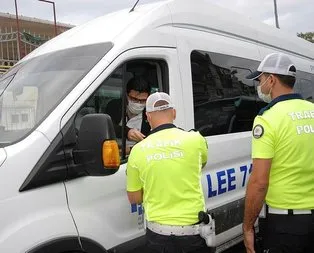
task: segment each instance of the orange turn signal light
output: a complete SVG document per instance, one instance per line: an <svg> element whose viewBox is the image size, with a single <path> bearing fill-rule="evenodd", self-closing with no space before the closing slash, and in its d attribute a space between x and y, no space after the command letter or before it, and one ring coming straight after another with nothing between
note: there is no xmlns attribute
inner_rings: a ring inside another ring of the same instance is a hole
<svg viewBox="0 0 314 253"><path fill-rule="evenodd" d="M120 165L120 157L118 145L116 141L114 140L108 140L103 142L102 152L103 164L105 168L112 169L118 169Z"/></svg>

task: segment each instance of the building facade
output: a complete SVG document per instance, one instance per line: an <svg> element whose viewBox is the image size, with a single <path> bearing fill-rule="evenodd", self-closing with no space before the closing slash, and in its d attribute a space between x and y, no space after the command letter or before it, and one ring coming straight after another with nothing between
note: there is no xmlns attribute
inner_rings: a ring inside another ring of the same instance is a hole
<svg viewBox="0 0 314 253"><path fill-rule="evenodd" d="M20 44L20 46L18 42L17 30L17 24L16 15L5 13L0 13L0 74L6 71L9 67L14 65L17 61L48 40L54 37L55 33L54 22L49 21L40 19L27 17L23 16L19 16ZM57 23L57 34L61 33L72 28L74 26L67 24Z"/></svg>

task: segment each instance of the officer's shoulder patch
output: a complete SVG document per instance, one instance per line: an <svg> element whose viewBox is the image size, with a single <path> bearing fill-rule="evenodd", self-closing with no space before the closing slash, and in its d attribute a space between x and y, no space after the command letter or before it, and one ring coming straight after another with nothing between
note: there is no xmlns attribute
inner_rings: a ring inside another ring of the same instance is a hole
<svg viewBox="0 0 314 253"><path fill-rule="evenodd" d="M262 137L264 133L264 129L262 125L259 124L257 125L253 128L253 137L257 139Z"/></svg>

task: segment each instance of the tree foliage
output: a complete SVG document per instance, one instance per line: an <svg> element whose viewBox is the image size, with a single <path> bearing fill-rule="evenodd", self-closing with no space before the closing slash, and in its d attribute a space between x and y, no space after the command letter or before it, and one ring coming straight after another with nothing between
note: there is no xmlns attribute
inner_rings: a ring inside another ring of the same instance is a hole
<svg viewBox="0 0 314 253"><path fill-rule="evenodd" d="M314 32L308 32L304 33L300 32L302 33L297 33L297 36L302 38L313 43L314 43Z"/></svg>

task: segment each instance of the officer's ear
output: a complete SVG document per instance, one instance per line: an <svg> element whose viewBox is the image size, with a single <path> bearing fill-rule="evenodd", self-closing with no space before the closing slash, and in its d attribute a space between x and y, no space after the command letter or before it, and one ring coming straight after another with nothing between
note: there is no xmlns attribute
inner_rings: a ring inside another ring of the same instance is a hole
<svg viewBox="0 0 314 253"><path fill-rule="evenodd" d="M273 87L278 81L278 79L276 75L272 74L270 74L270 75L269 79L270 77L270 82L272 85Z"/></svg>
<svg viewBox="0 0 314 253"><path fill-rule="evenodd" d="M150 113L146 112L146 116L147 120L151 127L151 117Z"/></svg>
<svg viewBox="0 0 314 253"><path fill-rule="evenodd" d="M173 109L173 120L177 119L176 118L176 111L177 110Z"/></svg>

